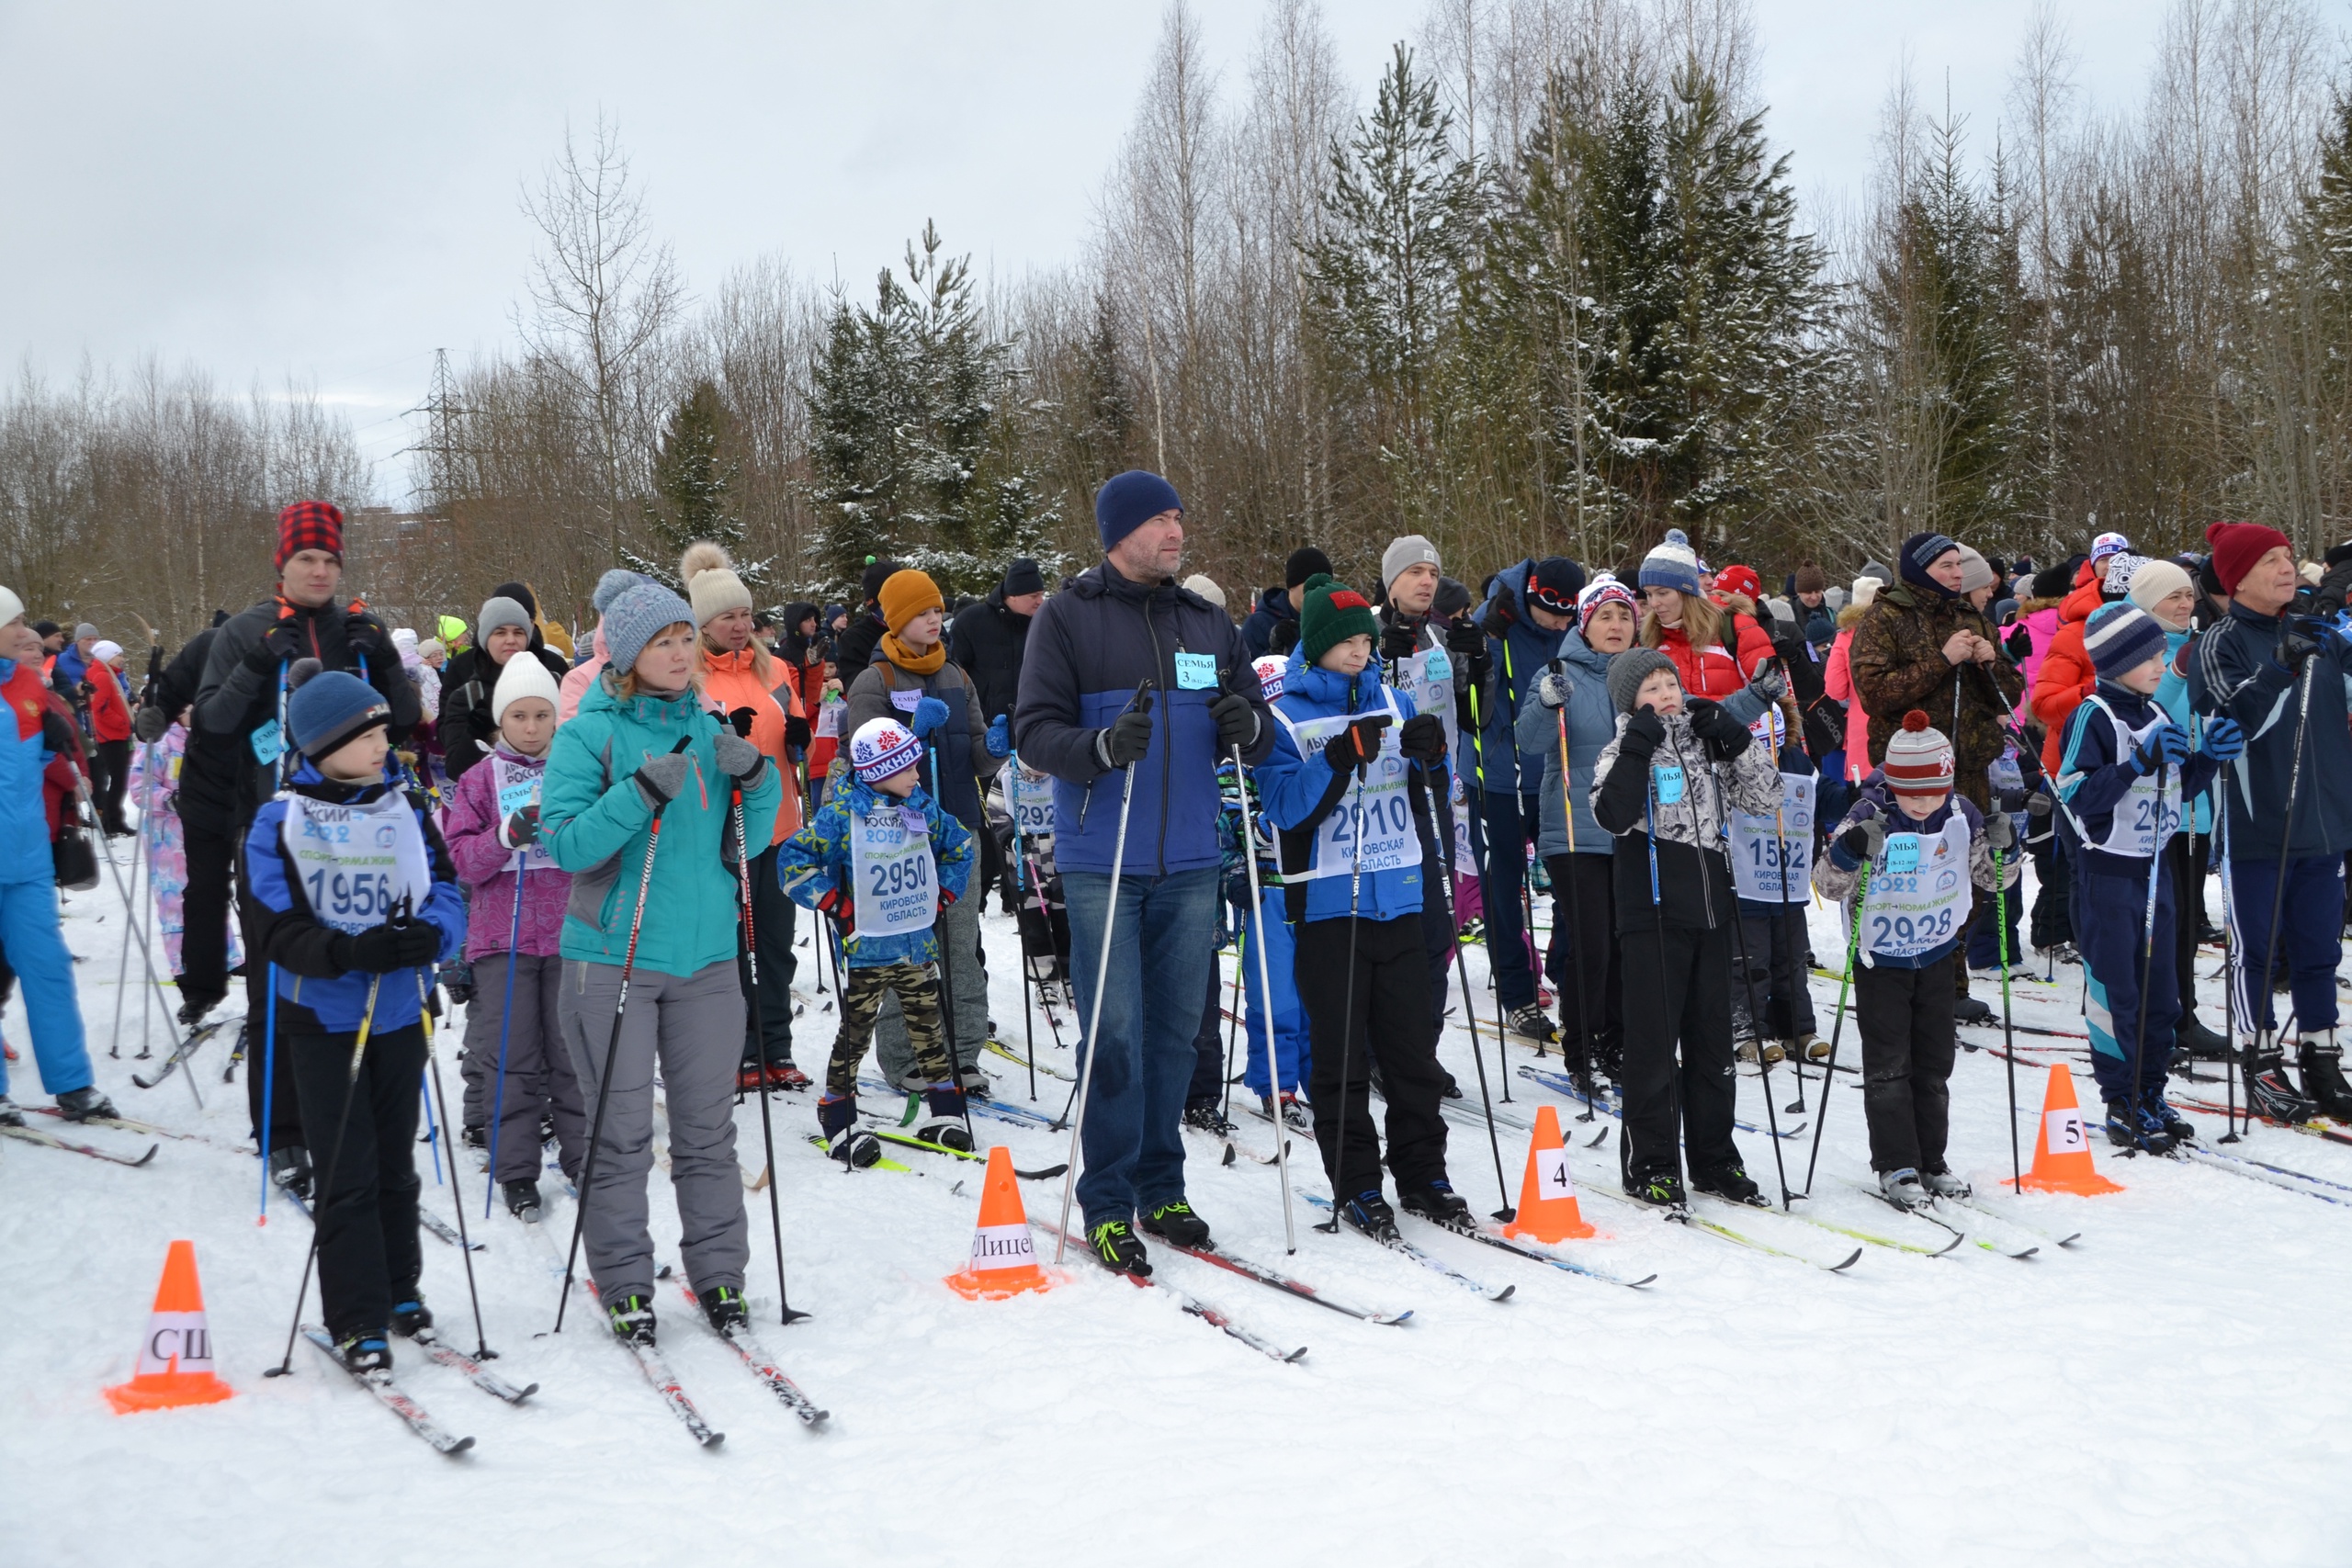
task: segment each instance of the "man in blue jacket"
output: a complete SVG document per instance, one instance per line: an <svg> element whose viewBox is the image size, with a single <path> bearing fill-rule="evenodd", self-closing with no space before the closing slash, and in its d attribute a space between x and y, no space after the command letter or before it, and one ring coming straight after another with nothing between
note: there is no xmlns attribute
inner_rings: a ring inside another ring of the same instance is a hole
<svg viewBox="0 0 2352 1568"><path fill-rule="evenodd" d="M1109 479L1096 495L1096 520L1106 558L1044 604L1032 623L1015 712L1016 748L1023 762L1055 775L1056 857L1067 897L1080 1016L1091 1017L1109 923L1108 971L1084 1124L1083 1175L1076 1189L1090 1242L1107 1267L1143 1275L1150 1269L1131 1222L1178 1245L1204 1246L1209 1231L1184 1200L1181 1118L1195 1057L1193 1039L1213 961L1220 854L1218 761L1237 749L1254 765L1272 750L1273 724L1237 629L1222 609L1176 584L1184 545L1181 500L1163 477L1134 469ZM1119 865L1115 918L1111 908L1114 861Z"/></svg>
<svg viewBox="0 0 2352 1568"><path fill-rule="evenodd" d="M2191 649L2188 694L2194 712L2233 718L2245 735L2245 750L2222 772L2229 901L2238 948L2236 1020L2265 1032L2275 1030L2268 977L2284 960L2300 1033L2301 1095L2285 1075L2283 1044L2259 1034L2246 1062L2250 1100L2267 1114L2287 1122L2307 1119L2317 1109L2338 1118L2352 1117L2352 1092L2341 1072L2335 972L2340 957L2346 852L2352 849L2352 729L2347 728L2346 679L2352 679L2352 646L2322 617L2289 614L2300 585L2290 545L2283 534L2252 523L2218 523L2207 528L2214 575L2231 598L2229 612ZM2275 929L2284 953L2270 952Z"/></svg>
<svg viewBox="0 0 2352 1568"><path fill-rule="evenodd" d="M1544 748L1521 756L1515 738L1516 718L1525 696L1560 650L1563 635L1573 623L1585 573L1574 561L1555 557L1519 564L1499 574L1477 618L1487 635L1491 678L1472 693L1477 728L1462 747L1455 764L1475 786L1479 806L1471 826L1483 874L1482 893L1488 961L1511 1032L1538 1043L1555 1043L1557 1036L1539 1003L1535 977L1525 943L1521 897L1527 850L1540 822L1540 790L1548 750Z"/></svg>

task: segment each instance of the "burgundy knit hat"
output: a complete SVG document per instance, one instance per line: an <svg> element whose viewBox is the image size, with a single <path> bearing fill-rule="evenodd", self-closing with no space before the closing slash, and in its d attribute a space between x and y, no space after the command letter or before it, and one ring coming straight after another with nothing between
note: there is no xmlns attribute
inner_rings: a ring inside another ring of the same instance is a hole
<svg viewBox="0 0 2352 1568"><path fill-rule="evenodd" d="M2260 558L2273 548L2290 546L2286 536L2266 525L2245 522L2220 522L2210 525L2205 532L2211 549L2211 566L2225 592L2234 595L2240 582Z"/></svg>
<svg viewBox="0 0 2352 1568"><path fill-rule="evenodd" d="M290 557L304 550L320 550L334 555L339 562L342 558L344 513L332 503L317 501L300 501L287 505L278 515L278 541L274 559L275 568L281 572Z"/></svg>

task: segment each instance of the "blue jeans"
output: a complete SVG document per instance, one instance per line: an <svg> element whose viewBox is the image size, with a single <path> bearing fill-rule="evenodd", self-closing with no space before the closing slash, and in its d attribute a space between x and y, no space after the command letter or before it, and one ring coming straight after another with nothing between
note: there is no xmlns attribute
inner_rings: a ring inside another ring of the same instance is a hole
<svg viewBox="0 0 2352 1568"><path fill-rule="evenodd" d="M41 1086L51 1097L91 1086L93 1079L69 953L62 939L57 891L53 881L0 884L0 948L17 976ZM0 1095L8 1092L5 1055L0 1055Z"/></svg>
<svg viewBox="0 0 2352 1568"><path fill-rule="evenodd" d="M1214 957L1217 868L1204 867L1162 876L1123 874L1111 934L1108 985L1102 1000L1099 1057L1092 1068L1082 1139L1083 1173L1076 1186L1087 1228L1171 1202L1184 1195L1181 1117L1196 1060L1194 1043ZM1071 966L1081 1025L1091 1017L1110 897L1109 874L1065 869L1062 877L1071 934ZM1080 1040L1081 1066L1093 1040Z"/></svg>

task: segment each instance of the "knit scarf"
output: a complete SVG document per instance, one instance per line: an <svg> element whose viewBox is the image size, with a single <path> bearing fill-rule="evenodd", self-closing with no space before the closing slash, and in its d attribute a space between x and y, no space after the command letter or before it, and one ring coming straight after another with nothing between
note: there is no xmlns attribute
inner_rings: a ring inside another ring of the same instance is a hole
<svg viewBox="0 0 2352 1568"><path fill-rule="evenodd" d="M893 664L910 673L925 676L938 673L945 660L944 640L933 643L927 651L919 654L900 639L896 632L886 632L880 639L880 647Z"/></svg>

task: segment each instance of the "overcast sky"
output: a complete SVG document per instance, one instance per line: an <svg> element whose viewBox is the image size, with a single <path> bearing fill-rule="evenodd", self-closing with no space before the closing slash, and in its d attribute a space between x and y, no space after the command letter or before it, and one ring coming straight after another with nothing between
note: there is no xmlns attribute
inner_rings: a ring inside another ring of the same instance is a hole
<svg viewBox="0 0 2352 1568"><path fill-rule="evenodd" d="M504 344L533 241L516 198L572 125L616 115L659 231L673 243L689 286L707 289L731 265L776 253L806 275L865 283L929 217L954 246L1002 273L1059 263L1083 251L1093 194L1127 123L1157 37L1159 6L1125 0L699 4L672 8L592 1L378 5L0 0L0 360L64 379L85 358L121 367L144 355L202 366L232 387L297 378L348 409L389 499L406 494L405 445L436 346L459 357ZM2031 0L1756 0L1768 126L1808 201L1835 200L1866 184L1876 116L1906 53L1924 99L1951 96L1987 146ZM2140 99L2160 26L2159 0L2075 0L2061 5L2090 102L2119 109ZM1417 31L1423 0L1326 0L1342 65L1365 100L1393 40ZM1261 0L1196 0L1227 91L1242 93Z"/></svg>

